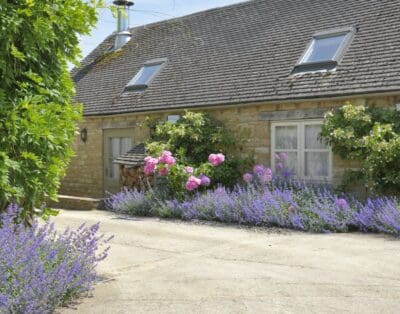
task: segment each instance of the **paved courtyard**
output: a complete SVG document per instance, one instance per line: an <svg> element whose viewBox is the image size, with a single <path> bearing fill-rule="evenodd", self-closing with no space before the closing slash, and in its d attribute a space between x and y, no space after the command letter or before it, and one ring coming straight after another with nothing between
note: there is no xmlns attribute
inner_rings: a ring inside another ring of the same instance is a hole
<svg viewBox="0 0 400 314"><path fill-rule="evenodd" d="M309 234L276 229L244 228L214 224L190 223L143 218L130 218L100 211L63 211L55 219L58 228L77 226L83 222L94 223L100 220L102 232L115 235L109 257L99 268L103 281L96 286L93 298L81 299L75 309L64 309L63 313L262 313L400 313L400 240L380 235L346 234Z"/></svg>

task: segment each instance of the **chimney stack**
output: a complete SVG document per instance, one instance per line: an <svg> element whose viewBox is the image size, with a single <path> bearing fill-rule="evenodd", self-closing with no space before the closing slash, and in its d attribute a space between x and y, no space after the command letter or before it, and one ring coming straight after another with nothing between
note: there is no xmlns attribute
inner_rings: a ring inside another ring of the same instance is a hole
<svg viewBox="0 0 400 314"><path fill-rule="evenodd" d="M117 34L115 39L114 50L116 50L120 48L126 44L131 38L131 34L129 31L129 15L128 8L134 4L132 1L124 0L116 0L112 3L117 6Z"/></svg>

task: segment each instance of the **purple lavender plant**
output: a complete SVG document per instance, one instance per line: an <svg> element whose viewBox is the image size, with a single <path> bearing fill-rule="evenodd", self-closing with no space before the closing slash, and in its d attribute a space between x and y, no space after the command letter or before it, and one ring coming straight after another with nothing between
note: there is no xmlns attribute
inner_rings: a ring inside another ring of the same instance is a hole
<svg viewBox="0 0 400 314"><path fill-rule="evenodd" d="M357 230L367 232L379 232L400 235L400 204L395 198L383 198L369 199L364 204L347 195L335 195L328 186L319 186L304 182L292 180L287 181L275 180L266 185L248 184L244 187L237 186L233 191L222 187L187 197L186 201L170 200L163 200L149 192L122 192L112 197L109 206L116 211L129 213L179 218L189 220L195 219L212 220L231 223L282 227L315 232L346 232L352 230Z"/></svg>
<svg viewBox="0 0 400 314"><path fill-rule="evenodd" d="M97 279L95 266L106 257L108 248L104 249L100 254L96 253L99 247L110 240L97 235L99 224L88 227L82 224L76 231L68 229L63 233L59 233L54 230L53 224L47 223L41 227L36 221L31 227L18 223L16 219L20 213L20 209L16 206L10 206L7 212L0 215L0 313L52 313L56 307L66 304L79 295L90 291Z"/></svg>
<svg viewBox="0 0 400 314"><path fill-rule="evenodd" d="M105 202L107 208L112 211L116 212L142 216L152 216L153 212L152 211L156 205L157 199L155 192L151 189L144 192L136 190L125 189L120 192L116 194L110 196Z"/></svg>

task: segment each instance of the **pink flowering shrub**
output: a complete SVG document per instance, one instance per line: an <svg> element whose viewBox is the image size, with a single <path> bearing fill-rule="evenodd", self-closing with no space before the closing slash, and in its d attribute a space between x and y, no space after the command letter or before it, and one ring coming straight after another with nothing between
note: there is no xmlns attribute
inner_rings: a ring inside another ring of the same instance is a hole
<svg viewBox="0 0 400 314"><path fill-rule="evenodd" d="M144 174L149 175L155 175L161 177L166 177L167 181L166 182L168 193L177 198L181 198L185 197L185 193L195 191L201 188L204 190L212 184L211 176L216 179L215 183L219 182L218 181L215 175L215 169L225 161L225 157L223 153L210 154L208 158L208 162L203 163L197 168L179 163L170 151L164 150L159 157L155 157L149 156L145 158Z"/></svg>
<svg viewBox="0 0 400 314"><path fill-rule="evenodd" d="M234 132L225 126L224 123L205 113L185 111L176 123L171 123L167 121L154 118L147 118L147 125L150 131L150 137L146 144L146 150L150 156L156 157L160 158L159 162L168 164L173 163L172 157L179 161L179 165L183 165L190 168L186 169L185 182L192 172L190 167L194 168L193 170L201 168L206 162L213 170L208 169L204 174L212 178L211 187L215 187L216 181L226 187L233 188L241 178L244 170L254 163L251 150L244 150L244 145L248 141L250 129L243 128ZM155 167L152 165L145 168L149 174L155 172ZM198 178L202 171L198 171L195 175ZM171 153L166 153L162 154L163 150Z"/></svg>

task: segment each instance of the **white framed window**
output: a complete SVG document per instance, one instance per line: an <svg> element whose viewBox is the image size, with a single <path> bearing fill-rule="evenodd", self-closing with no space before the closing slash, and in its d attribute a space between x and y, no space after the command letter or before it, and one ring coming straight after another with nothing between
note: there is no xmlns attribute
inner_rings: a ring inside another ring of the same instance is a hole
<svg viewBox="0 0 400 314"><path fill-rule="evenodd" d="M272 169L277 173L288 170L292 174L301 179L320 180L330 180L332 173L332 155L330 147L320 141L319 136L323 122L322 120L306 120L304 121L278 122L272 122L271 127L271 161Z"/></svg>

